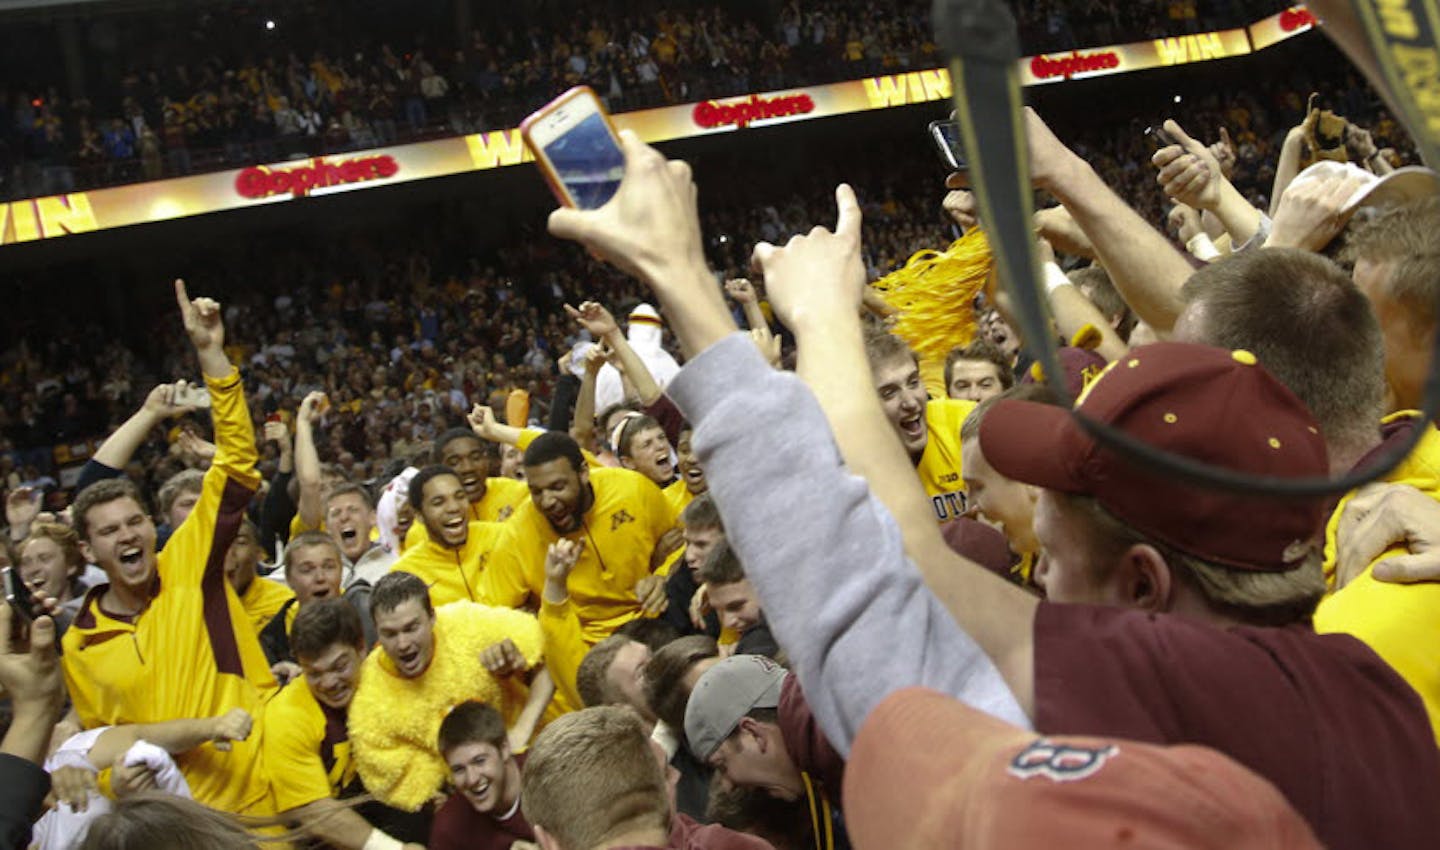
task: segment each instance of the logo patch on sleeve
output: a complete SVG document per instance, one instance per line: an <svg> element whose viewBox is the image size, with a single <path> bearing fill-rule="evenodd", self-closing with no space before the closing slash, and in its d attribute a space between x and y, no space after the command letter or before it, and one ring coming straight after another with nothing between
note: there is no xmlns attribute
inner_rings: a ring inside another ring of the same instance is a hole
<svg viewBox="0 0 1440 850"><path fill-rule="evenodd" d="M1057 782L1082 780L1096 774L1109 759L1119 754L1118 746L1083 747L1056 743L1044 738L1039 738L1013 758L1007 771L1013 775L1025 779L1042 776Z"/></svg>

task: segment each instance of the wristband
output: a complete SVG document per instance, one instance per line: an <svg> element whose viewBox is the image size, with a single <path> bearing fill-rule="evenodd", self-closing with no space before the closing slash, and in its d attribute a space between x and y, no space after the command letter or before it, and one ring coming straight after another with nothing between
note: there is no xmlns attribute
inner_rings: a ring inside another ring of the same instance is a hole
<svg viewBox="0 0 1440 850"><path fill-rule="evenodd" d="M372 830L364 844L362 850L403 850L404 843L390 836L377 828Z"/></svg>
<svg viewBox="0 0 1440 850"><path fill-rule="evenodd" d="M1046 262L1044 268L1044 283L1047 295L1053 295L1056 289L1062 286L1068 286L1073 284L1056 262Z"/></svg>
<svg viewBox="0 0 1440 850"><path fill-rule="evenodd" d="M1187 251L1200 260L1210 262L1221 257L1221 253L1207 234L1202 232L1197 234L1186 243Z"/></svg>

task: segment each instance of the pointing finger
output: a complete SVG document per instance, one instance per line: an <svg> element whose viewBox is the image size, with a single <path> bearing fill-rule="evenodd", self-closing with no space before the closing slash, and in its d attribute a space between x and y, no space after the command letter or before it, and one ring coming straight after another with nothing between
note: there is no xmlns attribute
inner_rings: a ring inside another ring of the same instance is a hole
<svg viewBox="0 0 1440 850"><path fill-rule="evenodd" d="M181 279L177 278L174 283L175 292L178 304L183 316L189 316L193 308L189 298L185 282Z"/></svg>
<svg viewBox="0 0 1440 850"><path fill-rule="evenodd" d="M853 189L849 184L843 183L836 188L835 195L838 212L836 230L837 235L858 240L860 234L862 219L862 213Z"/></svg>

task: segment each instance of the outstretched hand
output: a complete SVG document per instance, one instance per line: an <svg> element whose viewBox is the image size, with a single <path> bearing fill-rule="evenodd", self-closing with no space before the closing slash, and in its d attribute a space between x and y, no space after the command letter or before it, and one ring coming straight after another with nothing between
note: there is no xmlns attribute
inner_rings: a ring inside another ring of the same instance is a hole
<svg viewBox="0 0 1440 850"><path fill-rule="evenodd" d="M584 301L578 309L568 304L564 304L564 308L569 317L588 330L597 343L608 336L619 332L618 324L611 313L603 305L593 301Z"/></svg>
<svg viewBox="0 0 1440 850"><path fill-rule="evenodd" d="M1265 247L1289 247L1318 252L1326 247L1345 227L1352 211L1349 200L1366 184L1366 173L1347 169L1338 173L1317 175L1302 181L1294 181L1283 191L1275 213L1271 233Z"/></svg>
<svg viewBox="0 0 1440 850"><path fill-rule="evenodd" d="M1152 162L1159 170L1157 181L1168 196L1197 210L1216 210L1222 199L1221 194L1225 181L1221 164L1209 147L1189 136L1174 120L1167 120L1163 127L1177 142L1161 149L1152 156Z"/></svg>
<svg viewBox="0 0 1440 850"><path fill-rule="evenodd" d="M853 190L845 183L836 188L837 221L834 231L817 226L804 236L795 236L783 248L762 242L755 247L752 263L763 270L771 303L784 324L797 330L825 324L839 316L857 316L860 309L867 276L861 253L861 210Z"/></svg>

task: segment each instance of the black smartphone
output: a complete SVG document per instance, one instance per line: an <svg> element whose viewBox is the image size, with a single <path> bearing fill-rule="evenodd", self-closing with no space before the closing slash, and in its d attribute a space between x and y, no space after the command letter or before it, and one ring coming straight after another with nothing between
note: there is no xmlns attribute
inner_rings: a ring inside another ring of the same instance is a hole
<svg viewBox="0 0 1440 850"><path fill-rule="evenodd" d="M18 636L34 621L36 614L36 606L32 592L22 579L18 569L9 566L0 569L0 577L3 581L5 600L18 617L12 622L12 628Z"/></svg>
<svg viewBox="0 0 1440 850"><path fill-rule="evenodd" d="M1166 147L1176 144L1172 137L1165 131L1161 125L1151 125L1146 128L1144 132L1145 137L1151 140L1155 145L1157 150Z"/></svg>
<svg viewBox="0 0 1440 850"><path fill-rule="evenodd" d="M959 122L955 120L932 121L928 126L930 136L945 167L953 172L964 171L969 167L964 154Z"/></svg>

